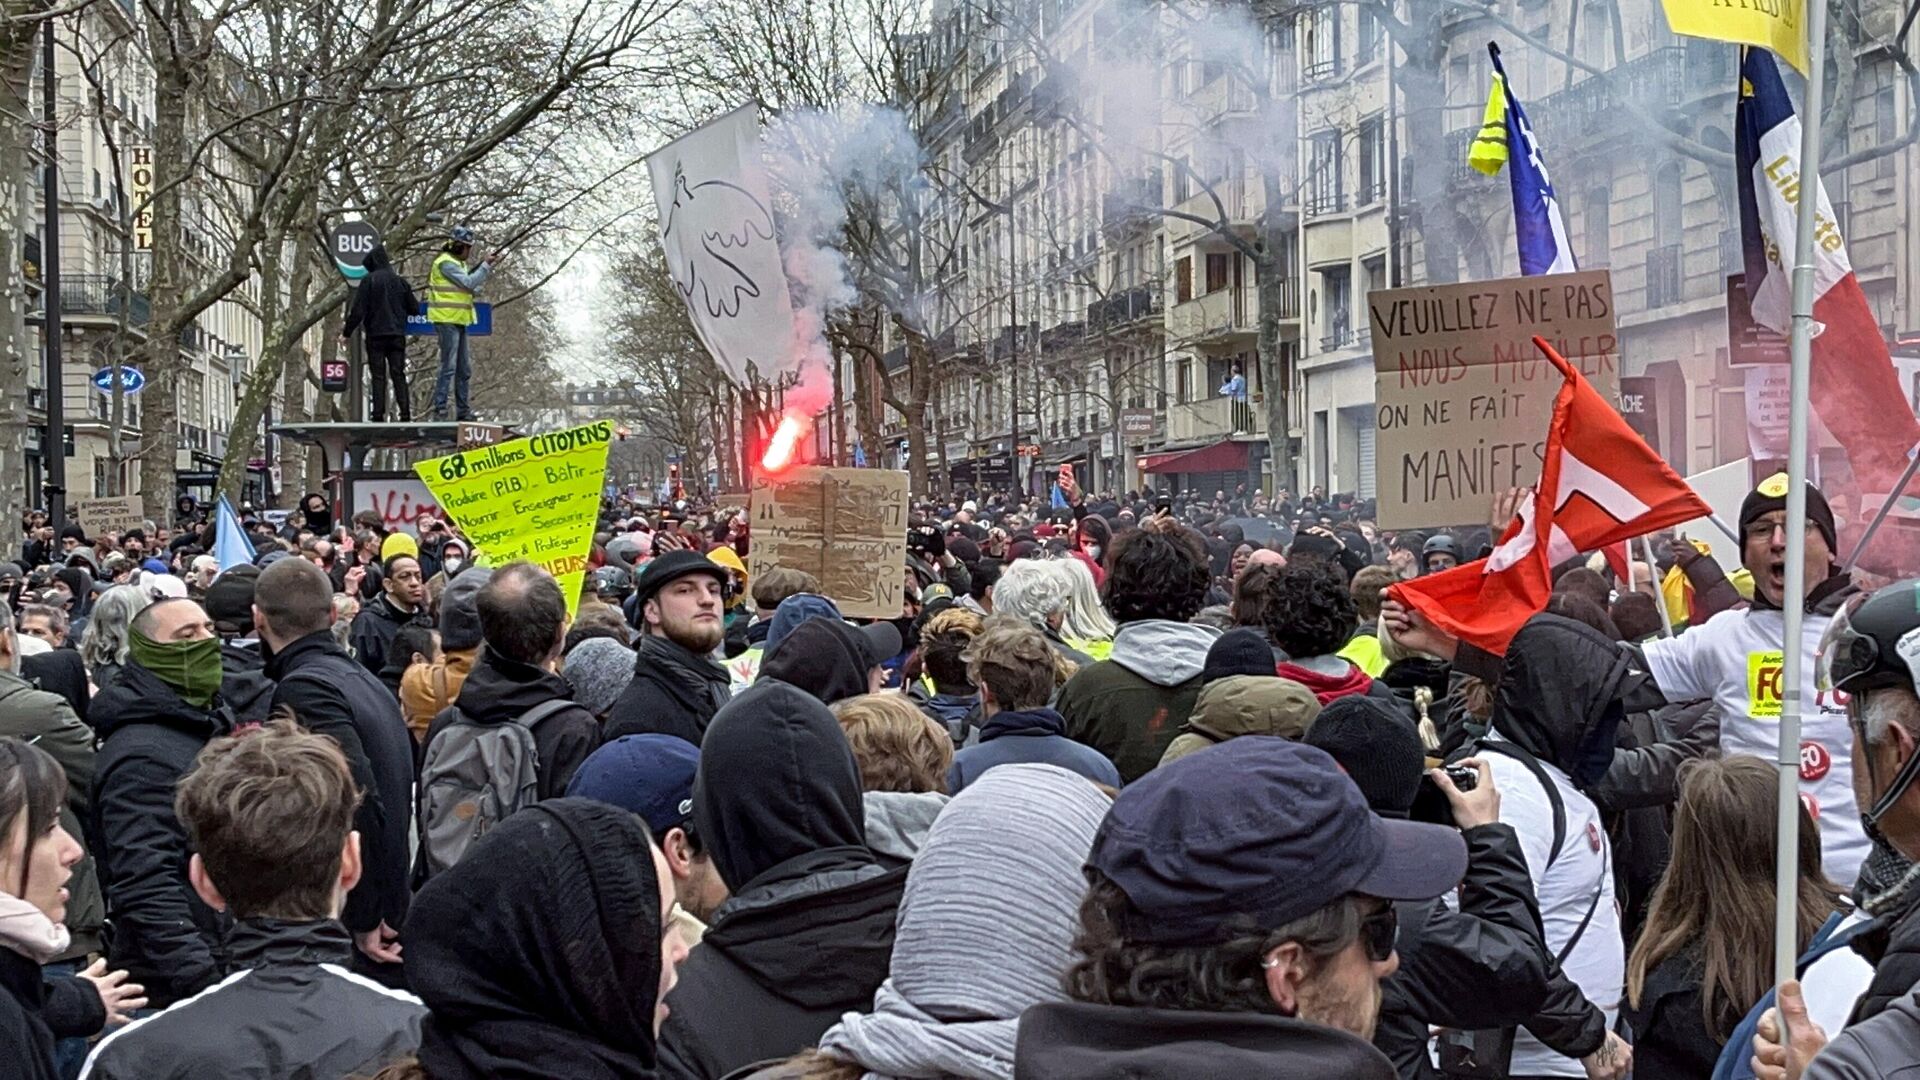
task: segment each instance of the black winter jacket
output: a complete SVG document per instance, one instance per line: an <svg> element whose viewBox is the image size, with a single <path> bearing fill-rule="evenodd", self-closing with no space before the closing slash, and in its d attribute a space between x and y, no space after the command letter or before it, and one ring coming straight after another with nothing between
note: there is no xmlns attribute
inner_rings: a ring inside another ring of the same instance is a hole
<svg viewBox="0 0 1920 1080"><path fill-rule="evenodd" d="M411 285L392 268L391 260L383 245L377 245L363 263L368 273L358 284L341 333L349 336L364 325L366 337L392 337L406 335L408 317L420 313L421 305Z"/></svg>
<svg viewBox="0 0 1920 1080"><path fill-rule="evenodd" d="M1151 1077L1155 1080L1290 1080L1307 1077L1346 1080L1390 1080L1395 1074L1387 1059L1360 1038L1335 1028L1276 1015L1134 1008L1078 1003L1054 1003L1034 1006L1021 1015L1016 1046L1015 1080L1113 1080L1117 1078Z"/></svg>
<svg viewBox="0 0 1920 1080"><path fill-rule="evenodd" d="M1920 885L1910 881L1905 884L1905 903L1892 911L1876 916L1876 924L1865 929L1854 939L1853 949L1874 965L1874 973L1868 987L1856 1002L1848 1022L1851 1026L1876 1016L1896 1001L1920 989Z"/></svg>
<svg viewBox="0 0 1920 1080"><path fill-rule="evenodd" d="M387 655L400 629L405 625L433 626L423 610L401 611L384 592L365 605L352 622L349 634L349 642L355 657L369 672L378 675L386 665Z"/></svg>
<svg viewBox="0 0 1920 1080"><path fill-rule="evenodd" d="M257 644L245 645L229 640L223 642L221 648L223 675L220 694L232 711L239 724L262 723L269 717L275 684L265 673L265 661Z"/></svg>
<svg viewBox="0 0 1920 1080"><path fill-rule="evenodd" d="M1847 1025L1809 1064L1804 1074L1805 1080L1911 1080L1920 1074L1920 995L1907 995L1889 1005L1871 1020Z"/></svg>
<svg viewBox="0 0 1920 1080"><path fill-rule="evenodd" d="M229 920L205 905L189 884L190 846L174 810L176 788L208 741L232 730L233 715L217 698L210 709L195 708L136 661L129 659L115 681L95 697L92 713L102 740L93 781L91 833L99 839L102 877L114 930L110 952L112 966L129 970L133 981L145 986L152 1006L165 1007L210 985L222 973L221 942Z"/></svg>
<svg viewBox="0 0 1920 1080"><path fill-rule="evenodd" d="M195 1080L202 1077L267 1080L286 1077L335 1078L370 1075L418 1048L425 1008L409 994L387 990L346 972L351 944L344 927L332 920L293 922L263 919L238 922L231 939L234 973L208 993L107 1036L95 1048L89 1060L91 1080Z"/></svg>
<svg viewBox="0 0 1920 1080"><path fill-rule="evenodd" d="M337 645L330 630L322 629L290 643L282 651L268 656L266 673L277 682L273 707L288 706L305 728L338 740L363 796L353 823L361 836L363 877L347 899L341 921L356 935L376 929L382 921L395 930L401 926L410 900L409 842L415 774L414 745L394 696L369 672Z"/></svg>
<svg viewBox="0 0 1920 1080"><path fill-rule="evenodd" d="M1470 852L1457 913L1439 900L1397 903L1400 929L1396 947L1400 958L1399 970L1382 984L1382 1006L1373 1044L1391 1059L1402 1080L1438 1077L1427 1051L1430 1024L1464 1030L1516 1026L1533 1017L1547 999L1549 957L1541 942L1540 918L1525 860L1513 827L1499 822L1462 830Z"/></svg>
<svg viewBox="0 0 1920 1080"><path fill-rule="evenodd" d="M659 636L643 636L636 644L635 677L611 708L603 735L608 742L625 735L655 733L673 735L700 746L708 725L730 691L730 679L725 668Z"/></svg>
<svg viewBox="0 0 1920 1080"><path fill-rule="evenodd" d="M555 698L572 699L572 688L563 677L507 658L484 646L460 690L455 705L471 722L485 724L508 723ZM538 761L537 774L537 797L541 800L563 796L574 772L600 744L600 726L595 716L582 705L543 718L533 732ZM451 708L434 717L424 743L430 746L434 737L452 721Z"/></svg>
<svg viewBox="0 0 1920 1080"><path fill-rule="evenodd" d="M39 965L30 958L0 946L0 1050L0 1075L9 1080L60 1080L54 1061L54 1035L46 1022L47 992Z"/></svg>
<svg viewBox="0 0 1920 1080"><path fill-rule="evenodd" d="M1638 1006L1622 1003L1622 1016L1631 1027L1634 1070L1637 1075L1685 1080L1709 1080L1724 1044L1708 1031L1702 1009L1701 987L1703 971L1697 948L1686 948L1665 958L1647 974Z"/></svg>

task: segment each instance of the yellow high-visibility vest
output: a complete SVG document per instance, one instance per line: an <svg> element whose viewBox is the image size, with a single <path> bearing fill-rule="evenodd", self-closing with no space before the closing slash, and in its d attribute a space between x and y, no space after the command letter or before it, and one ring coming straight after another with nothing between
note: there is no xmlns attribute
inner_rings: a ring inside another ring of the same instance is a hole
<svg viewBox="0 0 1920 1080"><path fill-rule="evenodd" d="M437 324L450 324L460 326L469 326L477 322L472 291L457 283L445 273L448 266L459 268L464 272L464 265L452 254L443 252L434 259L429 275L427 305L429 322Z"/></svg>

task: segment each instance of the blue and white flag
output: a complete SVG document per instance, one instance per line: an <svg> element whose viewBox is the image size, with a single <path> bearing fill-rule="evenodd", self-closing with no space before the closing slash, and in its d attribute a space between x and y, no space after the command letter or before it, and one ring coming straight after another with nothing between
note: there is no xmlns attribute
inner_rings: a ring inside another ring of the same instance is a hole
<svg viewBox="0 0 1920 1080"><path fill-rule="evenodd" d="M1481 130L1469 150L1469 165L1490 176L1499 171L1502 164L1507 164L1515 216L1515 233L1522 275L1572 272L1578 270L1563 218L1537 139L1503 69L1497 44L1488 43L1494 71L1492 87Z"/></svg>
<svg viewBox="0 0 1920 1080"><path fill-rule="evenodd" d="M252 543L248 539L235 511L226 497L221 495L216 510L216 533L214 554L219 564L219 571L224 572L237 566L251 564L255 555Z"/></svg>

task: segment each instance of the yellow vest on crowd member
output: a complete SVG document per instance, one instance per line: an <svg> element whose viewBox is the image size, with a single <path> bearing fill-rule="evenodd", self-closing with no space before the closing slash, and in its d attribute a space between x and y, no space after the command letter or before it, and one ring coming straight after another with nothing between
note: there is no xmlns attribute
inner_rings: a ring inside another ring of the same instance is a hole
<svg viewBox="0 0 1920 1080"><path fill-rule="evenodd" d="M434 259L430 270L427 301L428 319L431 323L470 326L477 322L472 291L454 282L445 271L450 266L465 272L465 265L454 254L443 252Z"/></svg>
<svg viewBox="0 0 1920 1080"><path fill-rule="evenodd" d="M1356 633L1336 654L1352 663L1370 677L1377 678L1383 674L1388 664L1378 637L1373 634Z"/></svg>

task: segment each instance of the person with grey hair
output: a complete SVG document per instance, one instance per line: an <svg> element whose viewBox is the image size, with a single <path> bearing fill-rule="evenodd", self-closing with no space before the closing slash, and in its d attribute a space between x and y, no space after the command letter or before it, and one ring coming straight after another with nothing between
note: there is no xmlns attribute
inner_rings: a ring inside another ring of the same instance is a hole
<svg viewBox="0 0 1920 1080"><path fill-rule="evenodd" d="M101 688L110 685L127 659L129 643L128 631L134 617L151 602L150 595L136 586L118 585L109 589L97 600L81 641L80 651L94 685Z"/></svg>
<svg viewBox="0 0 1920 1080"><path fill-rule="evenodd" d="M1010 617L1026 622L1041 630L1055 650L1080 669L1095 663L1093 658L1068 643L1062 635L1070 601L1071 580L1063 562L1055 560L1020 559L1010 563L1002 572L994 588L994 610L996 615Z"/></svg>
<svg viewBox="0 0 1920 1080"><path fill-rule="evenodd" d="M1085 563L1077 559L1057 560L1069 581L1068 603L1061 629L1062 636L1073 647L1098 660L1105 659L1111 651L1112 639L1118 627L1105 609L1092 573Z"/></svg>
<svg viewBox="0 0 1920 1080"><path fill-rule="evenodd" d="M910 871L899 908L889 974L875 994L871 1012L848 1014L821 1036L817 1049L750 1075L750 1080L785 1080L830 1075L837 1065L846 1076L953 1076L1012 1080L1018 1018L1031 1006L1065 1000L1060 977L1071 962L1085 880L1080 873L1111 800L1086 778L1043 763L1004 765L957 795L938 818Z"/></svg>

